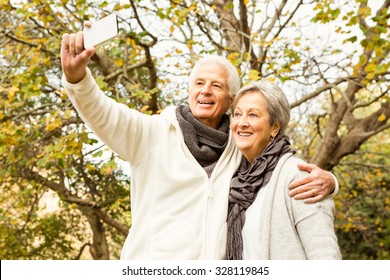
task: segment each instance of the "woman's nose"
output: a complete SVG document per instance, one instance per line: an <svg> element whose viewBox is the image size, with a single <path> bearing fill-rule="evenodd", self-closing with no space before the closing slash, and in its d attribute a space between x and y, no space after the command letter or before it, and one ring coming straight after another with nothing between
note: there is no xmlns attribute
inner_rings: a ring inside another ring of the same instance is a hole
<svg viewBox="0 0 390 280"><path fill-rule="evenodd" d="M238 124L240 127L245 127L249 126L249 123L246 117L247 116L242 116L239 121Z"/></svg>

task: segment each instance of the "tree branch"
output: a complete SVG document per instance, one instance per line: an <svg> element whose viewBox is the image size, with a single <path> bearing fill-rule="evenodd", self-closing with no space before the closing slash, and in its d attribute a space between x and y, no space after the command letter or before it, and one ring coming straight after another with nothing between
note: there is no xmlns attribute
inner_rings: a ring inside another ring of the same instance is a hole
<svg viewBox="0 0 390 280"><path fill-rule="evenodd" d="M80 248L79 252L75 258L73 259L75 260L79 260L84 250L87 246L90 246L91 248L91 244L89 242L84 244L80 247Z"/></svg>
<svg viewBox="0 0 390 280"><path fill-rule="evenodd" d="M38 48L40 47L44 52L48 53L52 56L54 57L58 57L58 54L55 53L45 48L44 45L33 44L33 43L23 40L7 33L4 35L6 36L12 40L17 42L31 47Z"/></svg>
<svg viewBox="0 0 390 280"><path fill-rule="evenodd" d="M389 168L385 165L376 164L372 164L356 162L341 162L337 165L343 166L347 165L348 166L354 166L352 165L366 167L372 169L380 169L385 171L390 172L390 168Z"/></svg>
<svg viewBox="0 0 390 280"><path fill-rule="evenodd" d="M140 42L140 45L144 47L151 47L157 43L157 38L146 29L143 24L139 17L138 12L133 0L129 0L130 3L132 8L137 22L141 28L144 32L147 32L148 36L150 36L152 38L152 42L148 43L144 42Z"/></svg>
<svg viewBox="0 0 390 280"><path fill-rule="evenodd" d="M126 225L122 224L111 218L104 212L100 209L96 208L94 211L99 218L107 224L115 228L121 233L125 236L127 236L129 229Z"/></svg>
<svg viewBox="0 0 390 280"><path fill-rule="evenodd" d="M277 8L273 18L267 28L263 29L265 32L261 37L261 42L266 42L268 36L274 27L277 20L281 18L282 12L284 8L287 3L287 0L283 0L280 4L278 8ZM300 0L296 5L295 9L293 11L283 24L281 24L274 36L268 41L272 41L279 36L279 35L285 27L291 20L299 8L302 4L303 0ZM259 63L258 68L257 68L260 73L262 73L262 69L264 64L265 64L265 59L270 48L268 46L267 48L261 47L259 51Z"/></svg>
<svg viewBox="0 0 390 280"><path fill-rule="evenodd" d="M125 72L135 70L135 69L144 67L147 65L146 62L142 62L126 67L126 69L119 69L105 76L104 78L106 81L110 81L110 80L114 79ZM127 75L128 74L124 75L127 76Z"/></svg>
<svg viewBox="0 0 390 280"><path fill-rule="evenodd" d="M330 84L327 84L304 96L304 97L290 104L290 108L293 108L298 106L313 98L318 96L319 95L323 92L332 88L333 88L341 83L346 81L346 79L344 78L339 78L341 79L337 79L334 83Z"/></svg>

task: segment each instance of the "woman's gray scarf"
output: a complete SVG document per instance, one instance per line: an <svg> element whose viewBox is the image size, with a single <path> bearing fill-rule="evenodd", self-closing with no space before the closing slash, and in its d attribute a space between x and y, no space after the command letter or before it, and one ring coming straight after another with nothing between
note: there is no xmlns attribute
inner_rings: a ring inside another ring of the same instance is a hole
<svg viewBox="0 0 390 280"><path fill-rule="evenodd" d="M192 154L198 162L205 170L210 178L210 176L212 171L227 145L229 133L229 119L227 115L223 115L218 128L214 129L204 124L194 117L191 112L189 107L183 105L177 106L176 113L177 119L183 134L185 143Z"/></svg>
<svg viewBox="0 0 390 280"><path fill-rule="evenodd" d="M278 137L267 146L263 153L256 158L252 165L243 157L239 168L232 179L229 196L229 200L227 224L228 228L227 245L227 258L230 260L241 260L243 248L242 231L245 221L245 210L253 203L260 188L265 186L269 181L280 157L285 154L293 151L291 150L289 140L287 136L282 135Z"/></svg>

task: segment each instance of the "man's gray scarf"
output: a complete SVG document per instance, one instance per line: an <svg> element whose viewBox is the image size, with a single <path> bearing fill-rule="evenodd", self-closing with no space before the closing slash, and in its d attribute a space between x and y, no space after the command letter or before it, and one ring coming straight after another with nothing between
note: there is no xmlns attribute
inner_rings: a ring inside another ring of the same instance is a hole
<svg viewBox="0 0 390 280"><path fill-rule="evenodd" d="M243 248L242 231L245 221L245 213L247 208L253 203L260 188L265 186L269 181L276 166L281 156L292 151L290 145L288 137L283 135L278 137L267 146L263 153L256 158L252 165L243 156L239 169L232 178L229 196L228 216L227 223L228 228L227 245L227 258L231 260L241 260Z"/></svg>
<svg viewBox="0 0 390 280"><path fill-rule="evenodd" d="M198 162L205 170L210 178L210 176L212 171L227 145L229 133L229 120L228 116L224 114L222 117L218 128L214 129L204 124L194 117L191 112L189 107L181 105L176 108L176 116L183 134L185 143L192 154Z"/></svg>

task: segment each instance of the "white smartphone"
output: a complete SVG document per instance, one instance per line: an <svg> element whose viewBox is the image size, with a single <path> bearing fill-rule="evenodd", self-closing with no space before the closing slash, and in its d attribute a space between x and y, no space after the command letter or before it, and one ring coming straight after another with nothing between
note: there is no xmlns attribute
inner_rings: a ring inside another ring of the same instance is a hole
<svg viewBox="0 0 390 280"><path fill-rule="evenodd" d="M85 27L83 31L84 33L84 48L94 47L115 37L118 33L118 27L117 16L114 14L110 14L112 15L107 16L102 19L95 22L90 28Z"/></svg>

